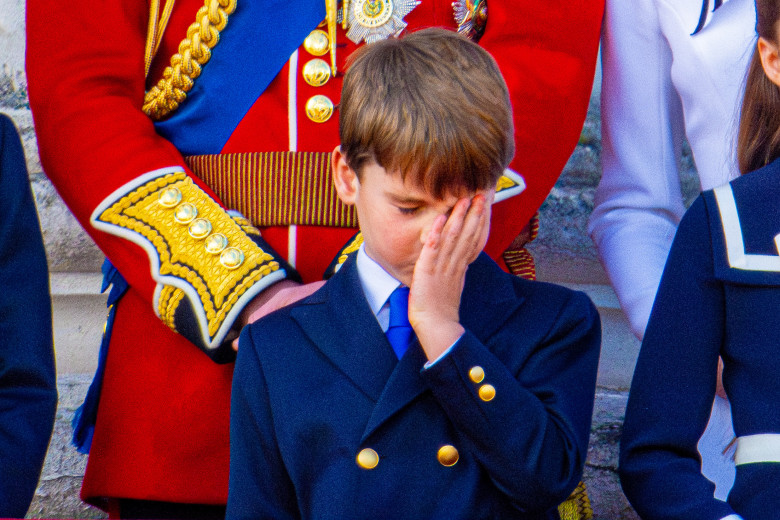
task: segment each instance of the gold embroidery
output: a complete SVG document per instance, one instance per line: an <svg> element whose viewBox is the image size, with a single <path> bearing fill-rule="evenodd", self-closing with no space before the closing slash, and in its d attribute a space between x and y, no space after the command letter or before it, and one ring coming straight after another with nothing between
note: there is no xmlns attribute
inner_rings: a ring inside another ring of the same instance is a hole
<svg viewBox="0 0 780 520"><path fill-rule="evenodd" d="M363 238L362 233L358 233L350 244L347 245L340 253L341 253L338 259L337 264L343 264L347 259L350 253L357 251L363 243Z"/></svg>
<svg viewBox="0 0 780 520"><path fill-rule="evenodd" d="M218 43L220 32L227 26L228 16L235 11L237 0L205 0L205 5L199 9L196 15L196 22L189 26L186 37L180 44L177 52L171 59L170 65L164 70L162 79L146 93L143 105L143 111L154 120L159 120L178 108L179 104L185 100L203 66L209 61L213 47Z"/></svg>
<svg viewBox="0 0 780 520"><path fill-rule="evenodd" d="M505 175L500 177L496 187L496 193L500 192L506 189L513 188L519 185L511 179Z"/></svg>
<svg viewBox="0 0 780 520"><path fill-rule="evenodd" d="M222 208L182 172L156 178L137 188L114 203L99 216L98 220L128 229L140 234L154 246L159 260L159 275L170 276L184 280L196 290L208 322L208 334L212 338L216 335L229 312L245 291L265 276L279 269L279 265L271 256L256 245L226 213ZM207 254L203 240L193 239L189 234L189 226L175 221L174 216L175 208L167 208L159 203L159 192L173 186L182 192L184 202L198 209L198 215L210 221L214 231L224 235L231 247L238 249L245 255L244 261L233 269L227 269L220 264L220 255ZM172 302L166 302L167 309L159 308L161 316L169 315ZM167 294L159 303L170 298Z"/></svg>
<svg viewBox="0 0 780 520"><path fill-rule="evenodd" d="M162 320L168 327L174 331L176 331L176 329L174 320L176 311L181 301L185 295L181 289L170 286L164 286L161 292L158 304L158 311Z"/></svg>

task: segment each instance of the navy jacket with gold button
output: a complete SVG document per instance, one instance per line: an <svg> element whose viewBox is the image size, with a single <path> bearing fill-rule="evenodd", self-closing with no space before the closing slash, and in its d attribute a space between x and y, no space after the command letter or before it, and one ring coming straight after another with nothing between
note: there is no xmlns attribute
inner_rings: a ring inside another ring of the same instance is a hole
<svg viewBox="0 0 780 520"><path fill-rule="evenodd" d="M746 520L778 519L780 467L771 443L780 441L780 387L777 382L780 318L780 160L701 195L684 216L669 256L636 367L627 409L621 448L621 481L627 496L643 519L719 520L736 512ZM738 437L736 455L736 479L726 503L713 498L714 485L701 475L697 443L707 423L714 396L719 355L724 361L723 383L731 404L734 430Z"/></svg>
<svg viewBox="0 0 780 520"><path fill-rule="evenodd" d="M317 293L246 328L242 336L234 377L231 416L231 457L228 518L528 518L557 518L556 508L579 483L586 456L600 343L600 322L595 308L585 295L547 284L519 279L503 272L483 253L469 268L459 313L466 332L450 353L428 369L423 369L426 358L419 344L413 344L401 360L397 359L363 296L353 258Z"/></svg>

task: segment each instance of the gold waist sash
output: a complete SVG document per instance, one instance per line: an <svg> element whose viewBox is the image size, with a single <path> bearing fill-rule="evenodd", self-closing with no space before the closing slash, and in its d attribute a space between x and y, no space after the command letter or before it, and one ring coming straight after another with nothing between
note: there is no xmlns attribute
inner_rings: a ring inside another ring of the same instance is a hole
<svg viewBox="0 0 780 520"><path fill-rule="evenodd" d="M184 158L192 171L212 189L227 207L239 211L257 226L277 226L300 225L339 227L357 227L357 218L353 207L346 206L338 199L331 175L330 152L259 152L192 156Z"/></svg>
<svg viewBox="0 0 780 520"><path fill-rule="evenodd" d="M331 176L331 154L327 152L258 152L191 156L184 158L190 169L212 189L227 207L239 211L257 226L282 226L295 225L357 228L358 223L354 207L346 206L339 200ZM495 203L521 193L526 186L522 177L510 170L505 170L496 187Z"/></svg>

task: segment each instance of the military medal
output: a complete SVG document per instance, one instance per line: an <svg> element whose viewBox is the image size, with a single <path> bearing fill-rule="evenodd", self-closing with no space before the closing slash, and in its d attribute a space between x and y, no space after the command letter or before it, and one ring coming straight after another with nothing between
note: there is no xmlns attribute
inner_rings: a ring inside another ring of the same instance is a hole
<svg viewBox="0 0 780 520"><path fill-rule="evenodd" d="M485 30L487 19L487 0L456 0L452 3L455 21L458 25L458 32L466 36L473 41L476 42L480 39Z"/></svg>
<svg viewBox="0 0 780 520"><path fill-rule="evenodd" d="M370 43L397 35L405 29L407 25L402 19L421 2L416 0L352 0L347 3L347 9L343 14L346 18L347 36L351 41L357 44L363 41Z"/></svg>

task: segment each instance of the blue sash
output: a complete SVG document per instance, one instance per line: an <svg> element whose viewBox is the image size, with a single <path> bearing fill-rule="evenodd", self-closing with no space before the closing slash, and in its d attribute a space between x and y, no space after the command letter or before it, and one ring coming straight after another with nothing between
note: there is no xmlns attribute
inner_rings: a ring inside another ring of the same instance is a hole
<svg viewBox="0 0 780 520"><path fill-rule="evenodd" d="M154 124L158 133L170 141L185 156L219 153L241 120L307 36L325 17L324 0L238 0L235 12L230 16L210 59L204 66L201 75L195 79L193 87L180 107L168 119Z"/></svg>

